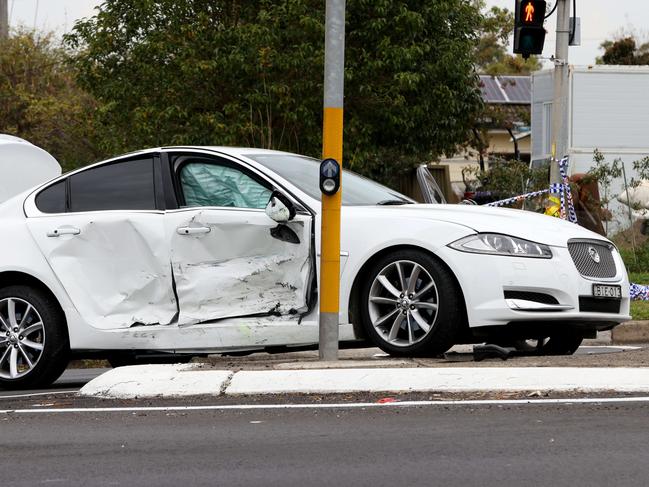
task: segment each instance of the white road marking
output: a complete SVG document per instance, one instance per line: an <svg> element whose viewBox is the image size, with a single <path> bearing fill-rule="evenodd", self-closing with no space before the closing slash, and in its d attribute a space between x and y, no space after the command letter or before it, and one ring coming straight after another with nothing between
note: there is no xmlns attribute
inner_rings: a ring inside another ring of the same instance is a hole
<svg viewBox="0 0 649 487"><path fill-rule="evenodd" d="M619 403L649 403L649 396L639 396L637 397L580 398L564 398L493 400L450 400L400 401L385 403L340 403L318 404L250 404L228 405L186 406L109 407L85 408L65 408L0 410L0 414L78 413L127 412L188 411L212 411L245 410L301 409L350 409L437 406L453 406L512 405L602 404Z"/></svg>

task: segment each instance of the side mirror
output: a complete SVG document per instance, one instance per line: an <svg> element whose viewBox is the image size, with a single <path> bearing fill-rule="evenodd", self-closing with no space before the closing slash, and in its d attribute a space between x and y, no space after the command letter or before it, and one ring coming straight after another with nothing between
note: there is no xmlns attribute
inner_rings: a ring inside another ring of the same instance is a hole
<svg viewBox="0 0 649 487"><path fill-rule="evenodd" d="M278 223L285 223L295 217L296 211L292 202L281 193L274 190L265 209L267 216Z"/></svg>

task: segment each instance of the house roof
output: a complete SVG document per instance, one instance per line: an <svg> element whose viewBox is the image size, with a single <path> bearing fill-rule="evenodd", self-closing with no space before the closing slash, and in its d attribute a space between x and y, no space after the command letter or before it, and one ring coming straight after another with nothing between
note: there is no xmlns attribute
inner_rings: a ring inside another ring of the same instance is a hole
<svg viewBox="0 0 649 487"><path fill-rule="evenodd" d="M479 86L485 103L496 104L504 104L527 105L531 104L531 76L501 76L479 75L480 81Z"/></svg>

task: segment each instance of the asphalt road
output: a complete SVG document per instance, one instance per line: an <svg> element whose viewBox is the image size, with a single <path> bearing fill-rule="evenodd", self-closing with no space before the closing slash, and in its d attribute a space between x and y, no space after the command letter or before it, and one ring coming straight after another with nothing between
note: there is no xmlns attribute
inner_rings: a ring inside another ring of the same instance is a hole
<svg viewBox="0 0 649 487"><path fill-rule="evenodd" d="M18 390L7 390L0 388L0 398L17 395L30 394L38 394L47 392L74 391L78 390L89 381L110 369L104 368L91 368L87 369L67 369L64 373L51 387L44 389Z"/></svg>
<svg viewBox="0 0 649 487"><path fill-rule="evenodd" d="M226 411L8 414L0 417L1 485L14 486L58 485L73 486L154 486L203 485L320 486L343 485L366 486L460 485L501 486L506 485L601 486L645 485L649 474L646 449L649 432L649 405L569 405L551 406L432 406L405 408L355 409L234 410Z"/></svg>

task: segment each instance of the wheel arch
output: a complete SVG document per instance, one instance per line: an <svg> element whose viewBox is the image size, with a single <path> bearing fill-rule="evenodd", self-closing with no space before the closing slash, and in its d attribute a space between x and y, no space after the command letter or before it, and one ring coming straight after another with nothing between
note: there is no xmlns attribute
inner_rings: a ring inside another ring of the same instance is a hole
<svg viewBox="0 0 649 487"><path fill-rule="evenodd" d="M446 262L433 252L421 246L406 244L400 244L387 247L370 256L362 265L354 278L350 294L348 305L348 310L349 322L352 323L355 336L360 339L369 339L360 320L361 291L363 283L374 264L386 255L396 251L407 250L414 250L423 252L434 259L448 271L454 282L456 289L460 296L463 310L463 329L461 335L470 334L466 308L466 302L463 290L454 272L446 263Z"/></svg>

